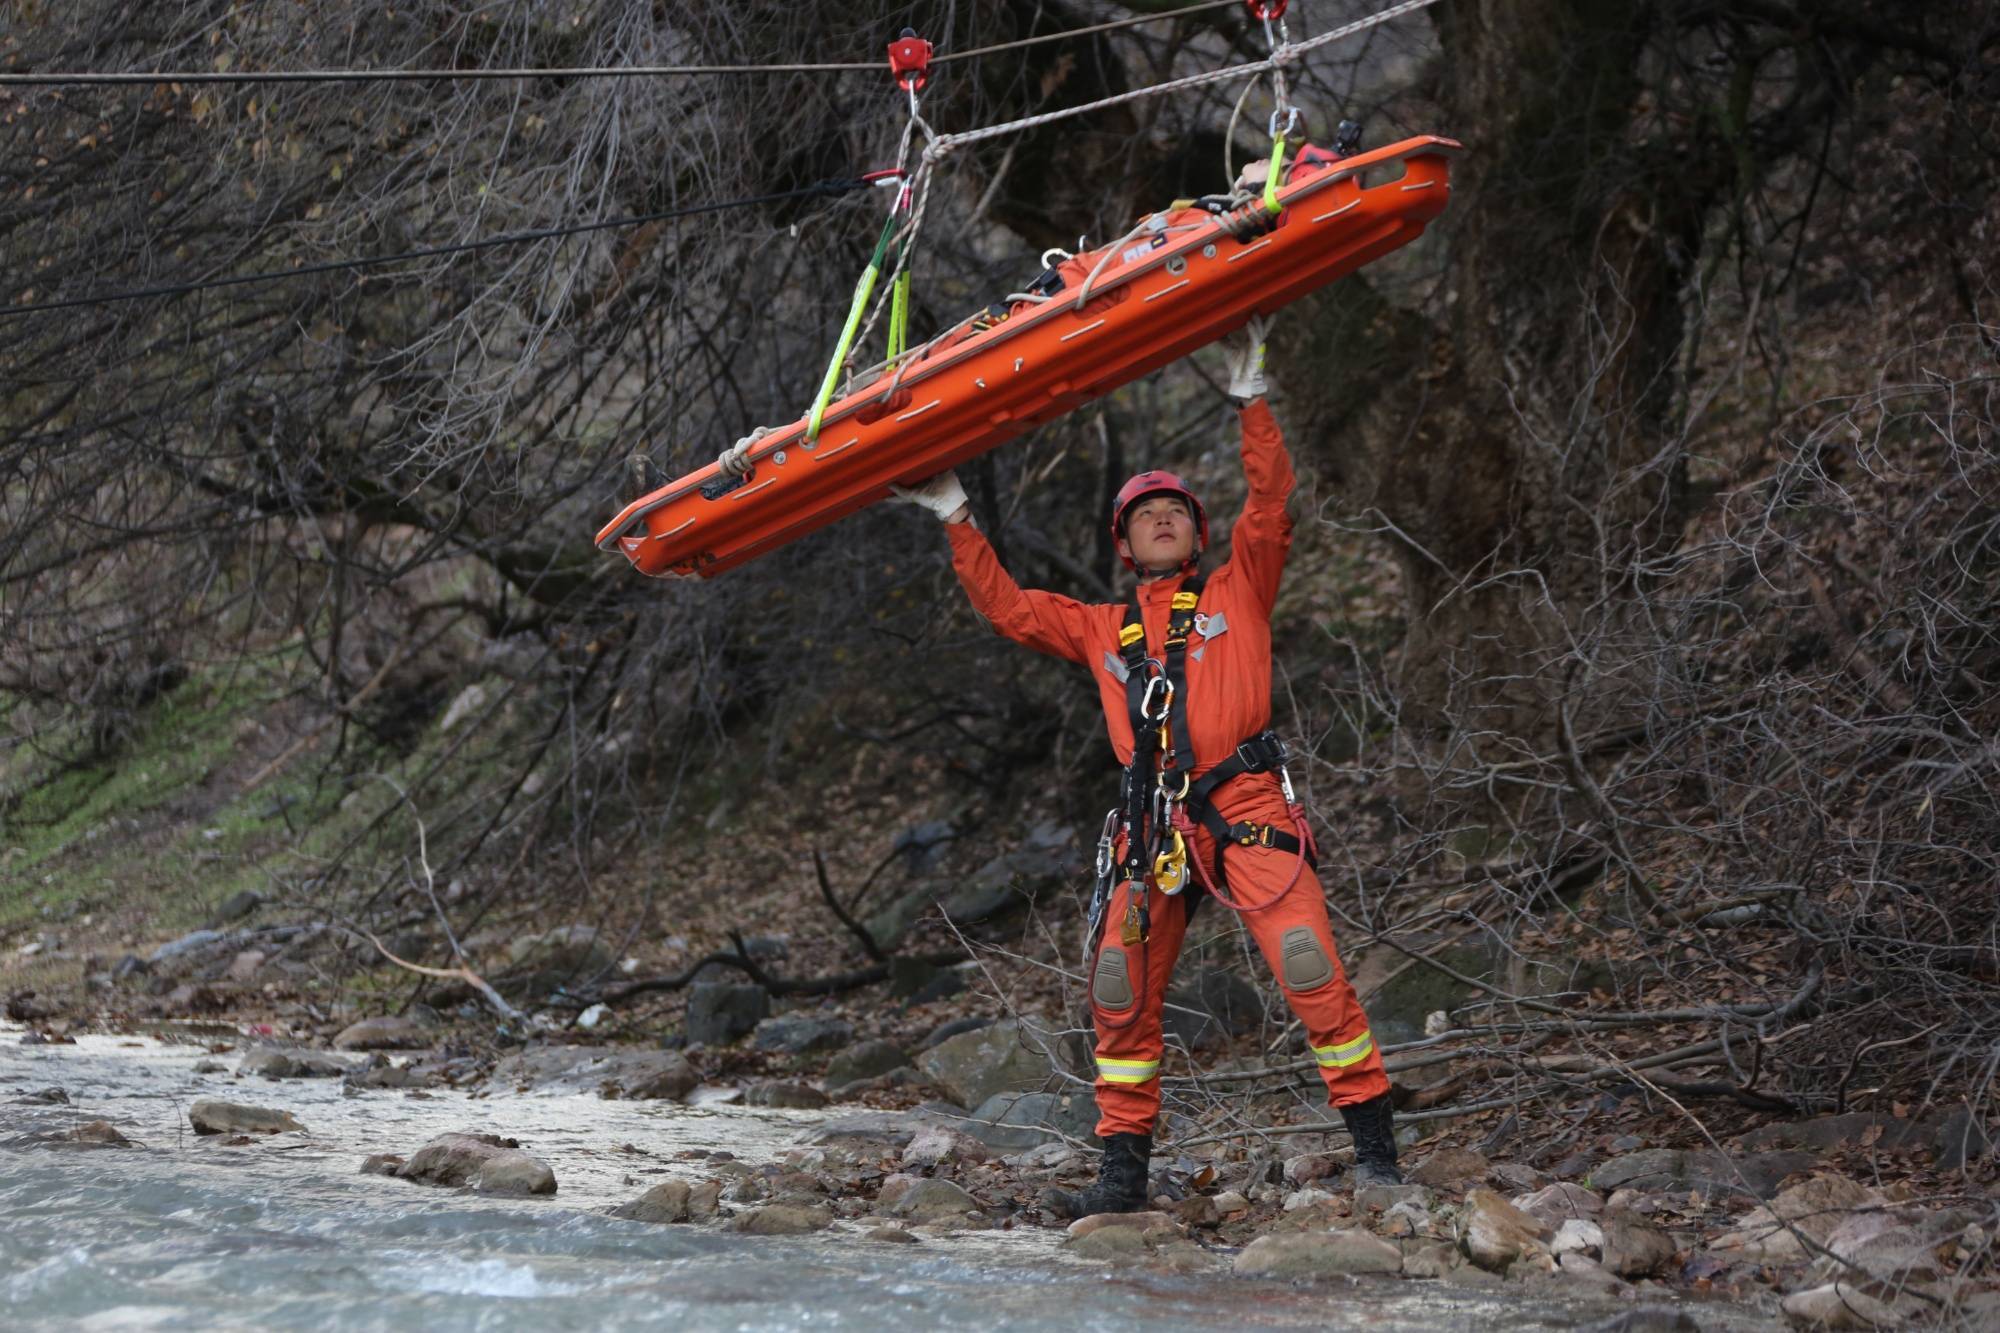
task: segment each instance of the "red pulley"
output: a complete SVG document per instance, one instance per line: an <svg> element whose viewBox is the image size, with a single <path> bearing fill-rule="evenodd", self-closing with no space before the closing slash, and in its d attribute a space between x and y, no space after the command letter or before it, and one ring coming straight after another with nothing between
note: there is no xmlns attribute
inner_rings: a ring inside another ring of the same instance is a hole
<svg viewBox="0 0 2000 1333"><path fill-rule="evenodd" d="M914 29L906 28L899 37L888 45L888 57L893 77L900 86L912 93L921 90L927 83L927 67L933 52L932 44L916 35Z"/></svg>
<svg viewBox="0 0 2000 1333"><path fill-rule="evenodd" d="M1289 4L1289 0L1246 0L1246 5L1253 17L1267 21L1274 21L1282 18Z"/></svg>

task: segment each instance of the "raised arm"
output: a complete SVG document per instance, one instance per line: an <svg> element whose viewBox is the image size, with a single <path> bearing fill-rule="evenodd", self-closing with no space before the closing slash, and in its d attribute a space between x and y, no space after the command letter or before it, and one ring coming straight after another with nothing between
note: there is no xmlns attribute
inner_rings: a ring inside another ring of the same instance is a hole
<svg viewBox="0 0 2000 1333"><path fill-rule="evenodd" d="M1294 527L1287 506L1297 480L1280 430L1264 397L1263 350L1266 321L1255 319L1232 351L1230 395L1239 401L1242 436L1241 451L1248 492L1244 508L1232 531L1232 563L1237 565L1267 612L1275 602Z"/></svg>
<svg viewBox="0 0 2000 1333"><path fill-rule="evenodd" d="M899 497L933 512L944 524L952 550L955 570L974 607L1003 636L1044 653L1081 663L1085 662L1092 610L1084 603L1042 591L1024 589L1005 571L990 543L970 520L965 494L954 473L947 472L911 488L895 488Z"/></svg>
<svg viewBox="0 0 2000 1333"><path fill-rule="evenodd" d="M1092 617L1091 607L1084 603L1042 590L1024 589L1004 570L990 543L969 519L946 523L955 570L974 607L1000 635L1039 651L1078 663L1087 663L1087 643Z"/></svg>

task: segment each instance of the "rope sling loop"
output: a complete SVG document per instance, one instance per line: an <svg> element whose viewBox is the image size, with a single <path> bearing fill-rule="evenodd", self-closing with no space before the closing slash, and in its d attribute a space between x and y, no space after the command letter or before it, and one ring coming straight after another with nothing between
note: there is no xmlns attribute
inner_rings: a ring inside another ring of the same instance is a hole
<svg viewBox="0 0 2000 1333"><path fill-rule="evenodd" d="M921 162L914 176L906 169L914 133L921 128L928 142L936 138L919 113L918 93L928 82L927 70L933 46L907 28L887 47L892 79L907 94L909 115L898 146L895 175L901 179L898 194L868 265L857 284L849 312L808 417L804 440L815 443L820 435L824 417L856 341L865 341L882 309L879 303L862 324L887 260L891 275L889 287L890 322L887 351L892 361L903 353L907 342L910 276L907 262L923 212L912 204L919 185L927 186L928 162Z"/></svg>

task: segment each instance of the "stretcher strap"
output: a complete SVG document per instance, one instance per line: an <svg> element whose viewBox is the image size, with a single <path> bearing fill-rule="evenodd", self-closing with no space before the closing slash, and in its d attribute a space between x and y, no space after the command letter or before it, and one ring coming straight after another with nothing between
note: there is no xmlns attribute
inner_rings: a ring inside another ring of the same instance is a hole
<svg viewBox="0 0 2000 1333"><path fill-rule="evenodd" d="M857 285L847 318L808 419L806 439L816 441L821 428L824 412L831 398L841 370L850 352L860 323L883 267L897 224L896 214L892 214L886 222L870 261Z"/></svg>

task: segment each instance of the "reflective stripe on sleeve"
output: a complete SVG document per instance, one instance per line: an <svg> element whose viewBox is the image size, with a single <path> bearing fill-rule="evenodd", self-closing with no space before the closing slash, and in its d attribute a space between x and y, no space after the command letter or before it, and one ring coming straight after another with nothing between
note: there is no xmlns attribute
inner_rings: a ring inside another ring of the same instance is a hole
<svg viewBox="0 0 2000 1333"><path fill-rule="evenodd" d="M1126 1084L1140 1084L1154 1079L1158 1076L1159 1061L1119 1060L1097 1057L1097 1064L1100 1079L1108 1082Z"/></svg>
<svg viewBox="0 0 2000 1333"><path fill-rule="evenodd" d="M1373 1049L1372 1033L1364 1031L1359 1037L1348 1043L1324 1047L1316 1046L1311 1047L1317 1062L1323 1067L1344 1067L1352 1065L1367 1057Z"/></svg>

